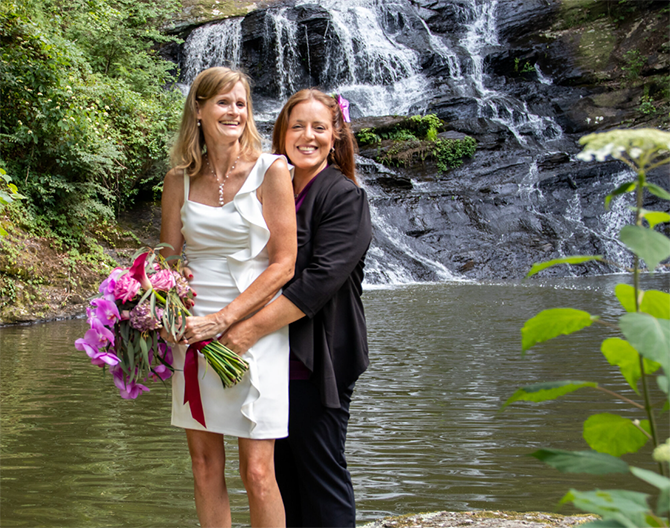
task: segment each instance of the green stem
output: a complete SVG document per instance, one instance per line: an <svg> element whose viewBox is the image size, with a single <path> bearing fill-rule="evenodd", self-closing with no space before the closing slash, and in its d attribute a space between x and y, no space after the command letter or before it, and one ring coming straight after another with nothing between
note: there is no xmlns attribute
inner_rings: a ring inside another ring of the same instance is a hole
<svg viewBox="0 0 670 528"><path fill-rule="evenodd" d="M651 437L654 448L658 446L658 439L656 430L655 415L652 408L643 356L639 353L639 361L644 400L644 407L649 420ZM638 169L638 176L639 181L636 191L636 214L635 225L642 226L643 191L644 192L645 173L643 169ZM634 271L633 275L634 281L634 287L635 307L636 313L640 313L640 300L639 296L640 290L640 280L639 257L634 254ZM659 462L659 471L662 475L667 476L663 464Z"/></svg>
<svg viewBox="0 0 670 528"><path fill-rule="evenodd" d="M606 393L612 396L620 399L640 409L645 410L644 406L615 392L600 386L596 387L596 389Z"/></svg>

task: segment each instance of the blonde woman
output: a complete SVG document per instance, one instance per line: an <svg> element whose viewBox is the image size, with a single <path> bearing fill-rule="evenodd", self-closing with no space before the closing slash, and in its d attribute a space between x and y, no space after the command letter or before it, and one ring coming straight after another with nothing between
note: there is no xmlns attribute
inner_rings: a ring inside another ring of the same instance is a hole
<svg viewBox="0 0 670 528"><path fill-rule="evenodd" d="M261 308L278 295L282 286L292 277L297 250L295 212L291 179L285 157L261 153L259 136L253 118L249 81L244 73L218 66L204 71L194 80L186 101L179 136L172 154L174 168L165 177L162 205L161 241L169 243L175 250L163 249L163 256L179 253L184 243L192 289L198 294L192 317L186 318L184 339L174 350L174 363L172 425L185 428L192 462L197 513L202 527L231 526L231 515L224 473L226 459L223 437L227 434L238 438L241 477L248 494L252 526L285 526L285 516L273 468L274 440L287 435L288 407L288 329L284 327L262 338L243 355L251 367L241 383L225 390L213 369L207 367L203 356L188 345L217 338L230 327ZM182 372L190 354L197 369L197 384ZM191 394L196 388L200 396L184 401L185 390Z"/></svg>

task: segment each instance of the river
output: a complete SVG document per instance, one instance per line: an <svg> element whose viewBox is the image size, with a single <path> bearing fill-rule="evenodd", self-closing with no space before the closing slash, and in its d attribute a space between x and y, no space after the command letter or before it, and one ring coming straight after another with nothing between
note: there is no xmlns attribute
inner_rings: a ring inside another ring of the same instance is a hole
<svg viewBox="0 0 670 528"><path fill-rule="evenodd" d="M630 417L638 416L628 406L589 388L545 404L517 404L500 413L500 406L518 387L541 380L564 379L595 380L616 391L623 387L617 368L610 367L599 352L600 341L612 332L599 325L573 336L556 339L521 357L519 332L524 320L546 307L575 307L613 319L621 312L612 290L621 277L605 276L491 284L459 283L423 284L365 291L364 298L368 318L371 366L358 383L353 402L347 449L356 493L359 525L385 515L442 510L498 509L553 511L568 488L582 489L624 487L641 491L652 491L629 477L564 475L525 455L542 446L567 449L587 449L581 437L582 422L593 412L613 412ZM122 401L108 374L104 377L72 343L88 328L84 319L0 329L1 435L1 526L6 527L197 527L189 462L184 432L169 425L170 389L153 382L151 392L134 401ZM248 525L247 502L237 469L236 443L229 440L229 486L234 525ZM670 275L644 276L645 287L668 291ZM650 468L647 448L626 460ZM661 423L663 439L669 435L667 413ZM622 388L626 396L638 398L630 389Z"/></svg>

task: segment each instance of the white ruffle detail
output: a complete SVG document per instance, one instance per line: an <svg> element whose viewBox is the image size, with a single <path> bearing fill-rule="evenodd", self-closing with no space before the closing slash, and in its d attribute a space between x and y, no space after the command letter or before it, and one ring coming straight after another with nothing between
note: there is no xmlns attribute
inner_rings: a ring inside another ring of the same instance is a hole
<svg viewBox="0 0 670 528"><path fill-rule="evenodd" d="M263 182L267 169L281 156L268 154L261 154L244 184L233 200L234 205L241 216L249 225L250 234L249 238L250 242L249 246L227 257L229 267L234 280L240 292L246 290L250 285L267 267L268 259L262 257L261 253L265 250L270 237L270 232L263 216L262 206L256 195L257 190Z"/></svg>
<svg viewBox="0 0 670 528"><path fill-rule="evenodd" d="M239 291L243 292L262 274L269 264L266 247L271 235L263 215L262 206L257 196L257 190L263 182L266 172L275 161L282 156L264 153L260 155L254 167L239 191L233 200L234 205L240 215L249 225L249 246L229 256L227 260L231 275ZM258 423L254 410L254 404L261 396L256 359L252 347L243 357L249 364L248 374L251 386L241 409L242 414L252 423L250 431L253 436L253 431Z"/></svg>

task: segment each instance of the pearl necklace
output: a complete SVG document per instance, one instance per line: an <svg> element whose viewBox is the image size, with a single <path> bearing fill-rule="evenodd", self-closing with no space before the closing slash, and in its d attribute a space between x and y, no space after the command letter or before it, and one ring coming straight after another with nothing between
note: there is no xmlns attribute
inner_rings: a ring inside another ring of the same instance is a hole
<svg viewBox="0 0 670 528"><path fill-rule="evenodd" d="M240 153L233 164L228 170L221 181L219 181L219 178L215 171L212 168L209 161L209 155L207 155L206 160L207 165L211 173L219 184L219 205L222 206L224 205L224 185L230 174L234 169L242 154Z"/></svg>

